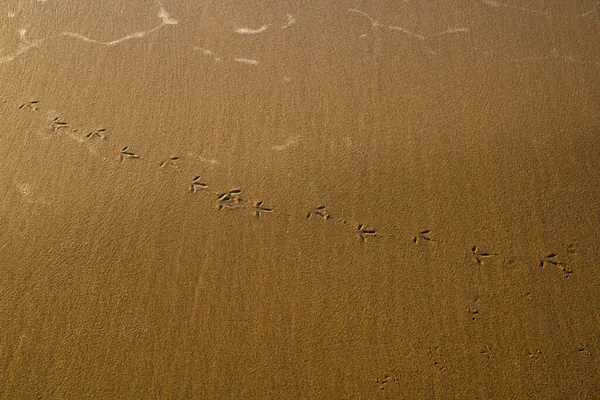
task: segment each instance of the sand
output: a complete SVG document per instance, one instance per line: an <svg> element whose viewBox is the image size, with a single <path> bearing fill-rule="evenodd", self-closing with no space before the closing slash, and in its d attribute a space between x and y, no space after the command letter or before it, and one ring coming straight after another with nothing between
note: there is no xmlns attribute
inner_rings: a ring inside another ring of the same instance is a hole
<svg viewBox="0 0 600 400"><path fill-rule="evenodd" d="M0 159L0 398L11 399L346 399L600 399L600 140L600 60L599 3L592 1L453 0L444 2L408 1L256 1L240 2L176 0L35 1L9 0L0 5Z"/></svg>

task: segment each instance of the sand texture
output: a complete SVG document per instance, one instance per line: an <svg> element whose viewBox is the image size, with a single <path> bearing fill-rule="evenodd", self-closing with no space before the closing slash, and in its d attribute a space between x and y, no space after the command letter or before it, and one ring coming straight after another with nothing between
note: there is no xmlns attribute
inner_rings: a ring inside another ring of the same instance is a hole
<svg viewBox="0 0 600 400"><path fill-rule="evenodd" d="M0 399L600 399L600 3L593 0L397 0L285 1L105 0L7 0L0 3L0 296Z"/></svg>

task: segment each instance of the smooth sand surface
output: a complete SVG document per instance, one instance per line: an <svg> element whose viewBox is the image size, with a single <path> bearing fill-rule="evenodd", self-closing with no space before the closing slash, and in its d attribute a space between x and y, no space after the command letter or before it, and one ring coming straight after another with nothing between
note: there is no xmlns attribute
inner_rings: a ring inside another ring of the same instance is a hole
<svg viewBox="0 0 600 400"><path fill-rule="evenodd" d="M0 6L0 349L0 398L7 399L594 399L600 398L600 4L592 0L315 1L69 0L6 0Z"/></svg>

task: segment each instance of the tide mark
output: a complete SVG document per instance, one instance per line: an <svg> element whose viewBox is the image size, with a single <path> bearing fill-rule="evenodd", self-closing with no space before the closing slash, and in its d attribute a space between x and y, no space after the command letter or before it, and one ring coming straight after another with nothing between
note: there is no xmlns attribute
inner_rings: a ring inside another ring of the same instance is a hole
<svg viewBox="0 0 600 400"><path fill-rule="evenodd" d="M287 14L287 21L284 25L279 28L284 29L286 29L290 27L292 25L296 23L296 20L293 14Z"/></svg>
<svg viewBox="0 0 600 400"><path fill-rule="evenodd" d="M239 63L243 63L251 65L259 65L260 61L256 59L240 58L235 58L232 60Z"/></svg>
<svg viewBox="0 0 600 400"><path fill-rule="evenodd" d="M234 31L239 34L246 35L258 34L263 32L267 30L268 26L267 25L263 25L256 29L255 29L243 27L244 28L238 28Z"/></svg>

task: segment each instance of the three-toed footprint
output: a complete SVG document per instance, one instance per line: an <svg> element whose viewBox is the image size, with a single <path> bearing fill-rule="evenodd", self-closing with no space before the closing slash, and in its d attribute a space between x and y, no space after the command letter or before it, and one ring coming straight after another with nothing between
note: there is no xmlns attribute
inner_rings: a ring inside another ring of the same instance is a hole
<svg viewBox="0 0 600 400"><path fill-rule="evenodd" d="M198 190L203 189L207 189L208 187L209 186L205 183L201 181L201 177L199 176L195 176L193 179L190 190L191 190L192 193L194 193Z"/></svg>
<svg viewBox="0 0 600 400"><path fill-rule="evenodd" d="M219 210L240 208L242 203L246 201L240 196L242 190L235 188L237 189L232 189L226 192L217 194L217 201L219 202L218 209Z"/></svg>
<svg viewBox="0 0 600 400"><path fill-rule="evenodd" d="M177 164L177 163L180 159L181 158L177 156L173 156L168 159L164 161L160 162L159 166L162 168L169 167L176 168L174 169L179 169L179 167Z"/></svg>
<svg viewBox="0 0 600 400"><path fill-rule="evenodd" d="M357 230L360 240L364 243L369 238L373 238L381 236L377 233L375 229L369 228L367 228L364 224L360 224L357 226Z"/></svg>
<svg viewBox="0 0 600 400"><path fill-rule="evenodd" d="M490 257L497 255L497 253L491 252L485 252L479 251L479 250L476 245L472 245L471 251L473 256L474 263L475 262L482 265L484 264L484 259Z"/></svg>
<svg viewBox="0 0 600 400"><path fill-rule="evenodd" d="M330 214L326 211L326 206L324 205L319 205L314 209L308 212L306 216L307 219L310 219L312 215L315 215L323 219L328 220L332 218Z"/></svg>
<svg viewBox="0 0 600 400"><path fill-rule="evenodd" d="M89 132L85 137L89 139L98 138L102 139L103 140L108 140L108 137L106 131L108 131L104 128L102 128L95 131Z"/></svg>
<svg viewBox="0 0 600 400"><path fill-rule="evenodd" d="M263 205L265 203L262 201L258 201L254 203L254 209L253 213L256 218L259 219L262 217L262 213L264 213L273 212L274 210L270 208L268 208Z"/></svg>
<svg viewBox="0 0 600 400"><path fill-rule="evenodd" d="M128 146L124 146L121 150L119 154L119 162L123 164L126 159L139 159L138 155L130 151Z"/></svg>
<svg viewBox="0 0 600 400"><path fill-rule="evenodd" d="M422 241L433 243L436 241L430 237L431 230L430 232L429 228L421 231L410 240L414 243L417 244Z"/></svg>
<svg viewBox="0 0 600 400"><path fill-rule="evenodd" d="M39 110L38 103L40 102L36 101L30 101L19 106L19 110L30 109L28 110L37 111Z"/></svg>

